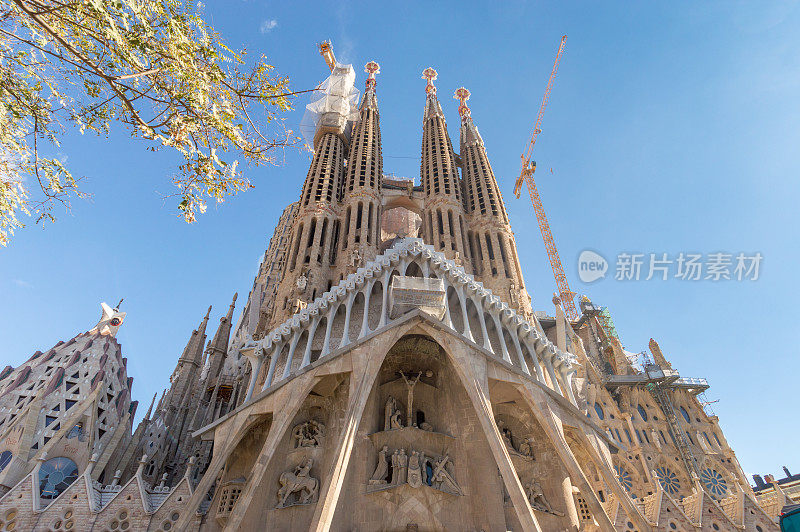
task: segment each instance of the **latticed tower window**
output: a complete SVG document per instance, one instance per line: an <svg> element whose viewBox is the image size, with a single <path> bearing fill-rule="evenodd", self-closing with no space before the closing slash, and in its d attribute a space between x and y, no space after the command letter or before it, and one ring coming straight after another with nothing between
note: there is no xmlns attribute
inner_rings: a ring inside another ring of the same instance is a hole
<svg viewBox="0 0 800 532"><path fill-rule="evenodd" d="M588 505L586 501L583 497L576 497L578 514L581 521L592 521L592 515Z"/></svg>

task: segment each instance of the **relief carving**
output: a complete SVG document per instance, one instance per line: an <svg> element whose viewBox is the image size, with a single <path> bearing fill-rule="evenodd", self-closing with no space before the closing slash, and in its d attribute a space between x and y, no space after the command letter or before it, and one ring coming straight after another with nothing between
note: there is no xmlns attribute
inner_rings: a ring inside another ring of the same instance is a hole
<svg viewBox="0 0 800 532"><path fill-rule="evenodd" d="M544 495L541 485L534 479L533 479L525 486L526 496L532 509L558 516L563 517L564 513L554 510Z"/></svg>
<svg viewBox="0 0 800 532"><path fill-rule="evenodd" d="M279 502L276 508L283 508L296 505L300 505L315 502L318 495L319 481L309 475L313 462L312 458L307 458L297 466L293 472L288 471L281 474L279 479L280 487L278 491L278 496ZM298 494L292 503L290 497L294 494Z"/></svg>
<svg viewBox="0 0 800 532"><path fill-rule="evenodd" d="M325 425L322 423L315 420L311 420L295 426L292 432L294 443L294 448L298 448L302 447L311 448L320 446L324 437Z"/></svg>
<svg viewBox="0 0 800 532"><path fill-rule="evenodd" d="M406 484L414 488L419 488L426 485L443 492L458 495L463 494L454 476L454 465L448 454L440 457L426 456L424 452L409 450L409 455L404 448L396 449L391 455L391 459L386 459L389 452L388 446L383 446L378 454L377 467L367 483L375 489L382 489L386 487L395 487Z"/></svg>
<svg viewBox="0 0 800 532"><path fill-rule="evenodd" d="M378 454L378 462L374 473L369 481L370 484L386 484L388 475L388 464L387 459L388 447L384 446Z"/></svg>

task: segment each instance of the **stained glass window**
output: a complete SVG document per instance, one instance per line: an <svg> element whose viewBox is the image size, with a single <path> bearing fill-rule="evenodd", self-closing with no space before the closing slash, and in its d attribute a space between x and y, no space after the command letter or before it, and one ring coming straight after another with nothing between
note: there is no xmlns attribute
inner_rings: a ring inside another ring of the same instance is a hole
<svg viewBox="0 0 800 532"><path fill-rule="evenodd" d="M600 404L596 402L594 406L597 415L600 420L604 420L604 412Z"/></svg>
<svg viewBox="0 0 800 532"><path fill-rule="evenodd" d="M680 408L680 411L682 415L687 423L690 423L690 417L688 413L684 407L682 405Z"/></svg>
<svg viewBox="0 0 800 532"><path fill-rule="evenodd" d="M620 483L628 492L632 487L632 479L630 473L626 471L623 467L619 466L614 466L616 472Z"/></svg>
<svg viewBox="0 0 800 532"><path fill-rule="evenodd" d="M640 405L639 404L637 408L640 416L643 421L647 421L648 419L647 413L646 412L644 408Z"/></svg>
<svg viewBox="0 0 800 532"><path fill-rule="evenodd" d="M706 468L701 473L701 479L706 487L716 498L720 498L724 497L727 491L727 482L720 473L710 468Z"/></svg>
<svg viewBox="0 0 800 532"><path fill-rule="evenodd" d="M676 474L667 467L658 467L655 471L662 488L665 491L670 494L676 494L680 489L680 482Z"/></svg>
<svg viewBox="0 0 800 532"><path fill-rule="evenodd" d="M41 499L55 499L78 478L78 467L73 461L65 457L58 457L47 460L41 467L39 473L39 486Z"/></svg>
<svg viewBox="0 0 800 532"><path fill-rule="evenodd" d="M0 472L2 472L10 462L12 458L12 453L7 450L0 453Z"/></svg>

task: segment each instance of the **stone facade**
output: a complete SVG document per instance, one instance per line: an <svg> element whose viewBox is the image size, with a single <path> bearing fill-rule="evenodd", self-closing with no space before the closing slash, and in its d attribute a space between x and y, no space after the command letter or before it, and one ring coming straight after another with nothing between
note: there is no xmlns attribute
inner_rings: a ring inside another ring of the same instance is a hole
<svg viewBox="0 0 800 532"><path fill-rule="evenodd" d="M130 383L115 335L125 315L106 306L98 327L0 374L0 530L290 530L649 531L778 530L771 517L760 508L716 417L707 415L696 395L709 386L703 379L682 378L653 339L650 360L642 367L633 365L591 301L582 301L580 320L568 321L557 298L551 312L532 312L507 214L481 137L466 105L468 91L460 88L461 154L454 153L434 84L437 72L427 68L420 183L384 178L376 83L377 63L370 62L364 98L355 114L338 104L326 107L313 138L315 152L298 202L284 211L236 327L233 323L235 300L207 343L208 313L192 332L165 392L132 433ZM352 93L351 67L335 63L327 47L332 73L325 86L338 88L326 97Z"/></svg>

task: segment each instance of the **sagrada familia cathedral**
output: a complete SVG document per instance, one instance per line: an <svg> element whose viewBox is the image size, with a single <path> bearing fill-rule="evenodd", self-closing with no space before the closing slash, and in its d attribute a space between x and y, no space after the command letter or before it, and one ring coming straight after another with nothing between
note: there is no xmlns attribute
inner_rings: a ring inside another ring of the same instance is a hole
<svg viewBox="0 0 800 532"><path fill-rule="evenodd" d="M236 296L209 341L207 313L180 354L168 388L134 428L137 406L117 335L126 314L105 304L96 326L0 372L0 531L306 530L363 531L776 531L778 526L759 506L716 417L707 415L696 395L709 386L703 379L682 378L653 339L647 364L635 365L603 322L600 310L584 297L579 320L568 319L557 297L549 311L533 312L506 209L481 136L466 103L469 92L459 89L460 146L455 152L434 83L436 71L426 68L419 184L384 175L375 62L366 64L366 90L360 99L352 66L336 63L328 46L322 48L331 72L308 107L306 125L314 154L298 201L284 209L238 321L234 323Z"/></svg>

